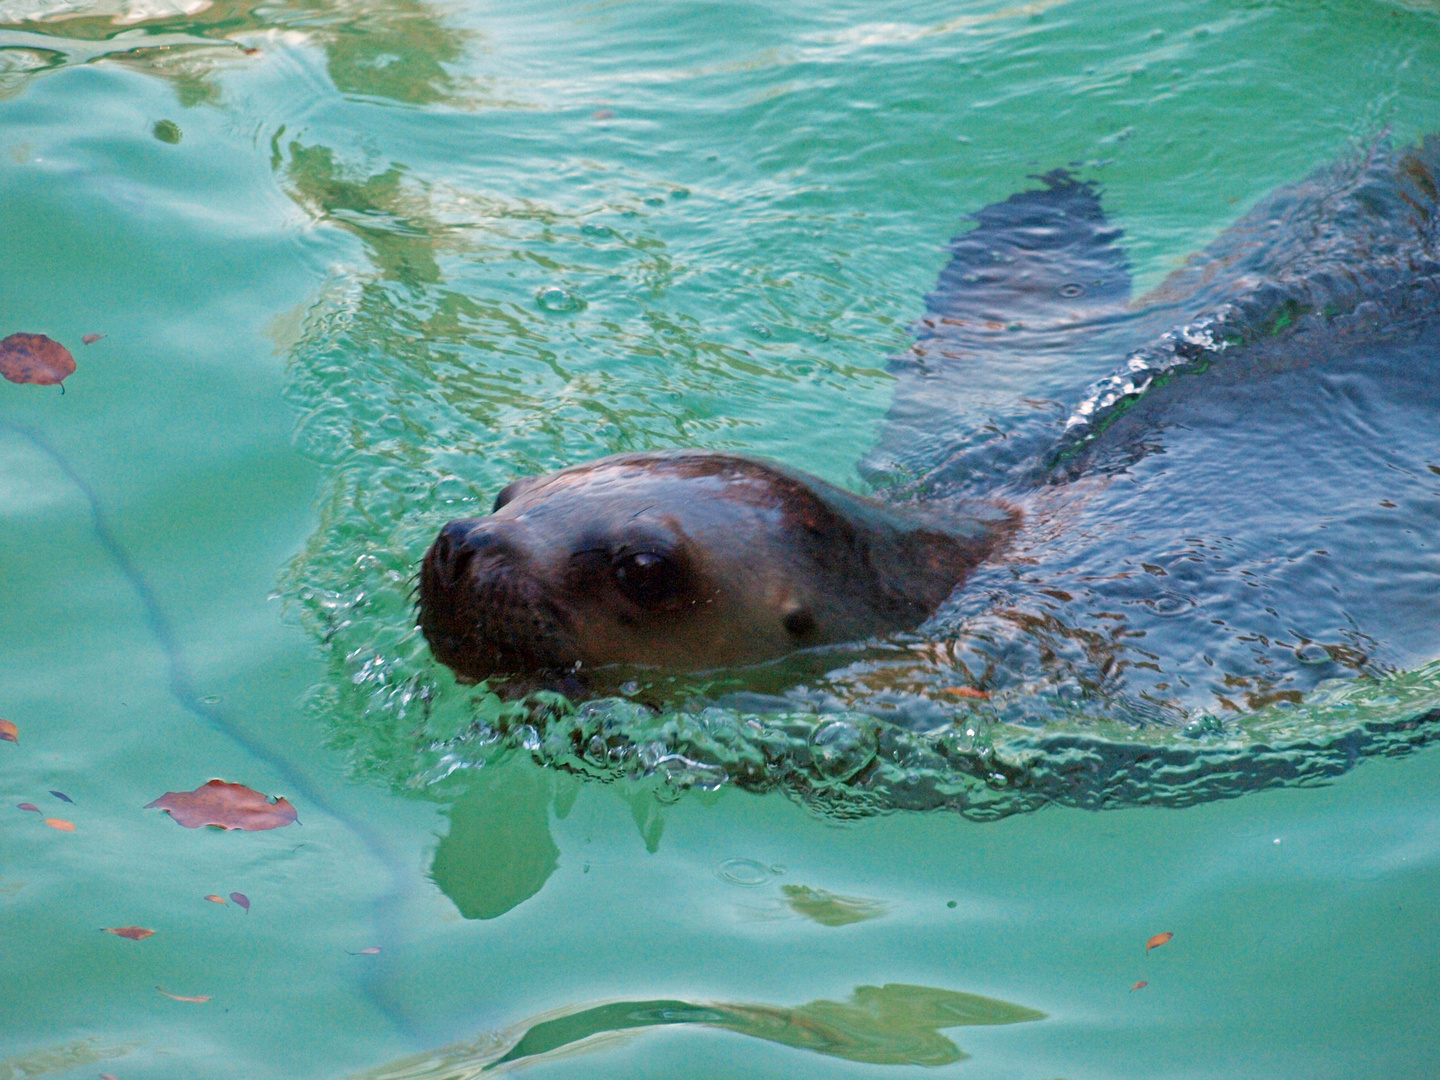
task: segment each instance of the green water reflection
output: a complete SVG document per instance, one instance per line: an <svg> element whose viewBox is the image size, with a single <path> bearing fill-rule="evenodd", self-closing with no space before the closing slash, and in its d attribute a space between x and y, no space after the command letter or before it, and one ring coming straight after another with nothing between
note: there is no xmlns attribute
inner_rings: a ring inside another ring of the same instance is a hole
<svg viewBox="0 0 1440 1080"><path fill-rule="evenodd" d="M489 919L498 917L538 893L557 868L559 852L550 832L548 815L558 781L555 774L526 768L518 761L517 766L483 769L477 782L449 806L449 830L439 843L431 867L432 879L467 919Z"/></svg>
<svg viewBox="0 0 1440 1080"><path fill-rule="evenodd" d="M414 106L455 99L461 85L450 67L462 59L471 35L444 21L430 5L413 0L358 3L353 0L265 3L252 0L221 0L211 3L100 2L75 11L72 5L41 0L13 0L0 6L0 24L103 47L75 51L86 59L109 53L124 64L172 82L182 105L217 104L224 98L217 77L223 67L244 62L253 55L230 39L252 38L264 31L290 32L324 49L328 76L343 93L370 96ZM146 44L161 34L193 39Z"/></svg>
<svg viewBox="0 0 1440 1080"><path fill-rule="evenodd" d="M449 1080L460 1080L566 1048L596 1036L659 1026L696 1025L719 1028L761 1040L830 1057L879 1065L941 1066L963 1060L968 1056L940 1031L956 1027L1008 1025L1046 1019L1041 1011L987 997L924 986L889 984L882 986L858 986L847 1001L816 1000L793 1008L753 1004L696 1004L678 1000L653 1000L606 1003L523 1025L523 1034L499 1057L496 1048L509 1040L484 1039L393 1064L366 1076L402 1080L444 1076Z"/></svg>

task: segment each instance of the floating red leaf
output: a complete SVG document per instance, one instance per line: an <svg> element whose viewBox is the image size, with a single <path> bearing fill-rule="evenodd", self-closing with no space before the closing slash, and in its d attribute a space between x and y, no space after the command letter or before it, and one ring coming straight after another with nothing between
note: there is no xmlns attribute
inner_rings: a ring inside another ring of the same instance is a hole
<svg viewBox="0 0 1440 1080"><path fill-rule="evenodd" d="M101 334L89 333L91 334L85 334L82 338L82 343L88 346L97 342L106 336Z"/></svg>
<svg viewBox="0 0 1440 1080"><path fill-rule="evenodd" d="M208 826L249 831L260 831L286 826L297 820L296 810L283 796L272 802L264 795L243 785L214 779L191 792L168 792L145 807L167 810L177 822L188 828Z"/></svg>
<svg viewBox="0 0 1440 1080"><path fill-rule="evenodd" d="M127 926L115 928L102 928L103 931L129 940L140 941L152 936L156 932L152 930L135 926Z"/></svg>
<svg viewBox="0 0 1440 1080"><path fill-rule="evenodd" d="M44 385L62 384L64 379L75 372L76 364L72 355L64 346L42 334L15 333L0 341L0 374L11 382Z"/></svg>
<svg viewBox="0 0 1440 1080"><path fill-rule="evenodd" d="M231 892L230 899L248 913L250 906L250 902L248 898L245 894L238 892Z"/></svg>
<svg viewBox="0 0 1440 1080"><path fill-rule="evenodd" d="M167 997L177 1001L191 1003L205 1003L211 1000L210 996L189 996L172 994L156 986L155 989Z"/></svg>
<svg viewBox="0 0 1440 1080"><path fill-rule="evenodd" d="M38 807L31 803L26 802L24 803L17 804L17 808L25 811L29 811L39 813L41 812Z"/></svg>
<svg viewBox="0 0 1440 1080"><path fill-rule="evenodd" d="M1137 982L1131 987L1131 992L1139 990L1148 986L1148 982L1142 980Z"/></svg>
<svg viewBox="0 0 1440 1080"><path fill-rule="evenodd" d="M6 741L18 743L18 727L13 723L6 720L0 719L0 741Z"/></svg>
<svg viewBox="0 0 1440 1080"><path fill-rule="evenodd" d="M378 954L382 951L380 947L372 946L356 951L345 950L351 955L374 955Z"/></svg>
<svg viewBox="0 0 1440 1080"><path fill-rule="evenodd" d="M219 904L223 904L227 903L225 898L215 894L209 894L204 897L205 900Z"/></svg>
<svg viewBox="0 0 1440 1080"><path fill-rule="evenodd" d="M63 819L53 818L48 818L43 822L47 825L58 830L66 832L75 832L75 826L73 823Z"/></svg>
<svg viewBox="0 0 1440 1080"><path fill-rule="evenodd" d="M1162 932L1151 937L1146 944L1146 952L1158 947L1167 943L1173 939L1174 934L1170 932Z"/></svg>

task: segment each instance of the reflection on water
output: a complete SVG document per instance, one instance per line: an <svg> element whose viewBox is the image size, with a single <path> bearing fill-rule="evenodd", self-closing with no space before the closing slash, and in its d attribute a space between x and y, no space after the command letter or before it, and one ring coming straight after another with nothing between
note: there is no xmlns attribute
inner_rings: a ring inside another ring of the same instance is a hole
<svg viewBox="0 0 1440 1080"><path fill-rule="evenodd" d="M548 816L557 783L573 785L574 781L529 767L527 762L515 762L481 770L471 787L449 806L449 830L439 843L431 867L432 879L468 920L497 918L539 892L558 865L559 852L550 832Z"/></svg>
<svg viewBox="0 0 1440 1080"><path fill-rule="evenodd" d="M101 55L173 82L182 105L215 104L221 100L216 68L250 60L257 50L243 41L266 32L284 33L324 49L330 80L343 92L415 105L459 100L461 83L448 67L461 59L470 35L447 24L434 8L417 0L321 0L271 3L252 0L102 0L82 3L75 0L0 0L0 25L81 43L105 43L105 49L69 49L58 43L56 56L85 60ZM153 41L158 35L182 36L190 40ZM131 26L142 32L122 35Z"/></svg>
<svg viewBox="0 0 1440 1080"><path fill-rule="evenodd" d="M37 1050L0 1060L0 1080L30 1080L41 1077L69 1073L82 1067L92 1067L124 1056L135 1048L133 1044L105 1045L99 1039L89 1038Z"/></svg>
<svg viewBox="0 0 1440 1080"><path fill-rule="evenodd" d="M955 1027L1008 1025L1045 1019L1043 1012L991 998L923 986L890 984L858 987L846 1002L818 1000L793 1008L748 1004L697 1004L676 1000L616 1002L582 1009L521 1025L519 1039L492 1036L388 1065L363 1077L390 1080L465 1080L497 1068L522 1063L600 1036L649 1027L690 1024L712 1027L827 1056L871 1064L937 1066L962 1061L967 1055L939 1031Z"/></svg>

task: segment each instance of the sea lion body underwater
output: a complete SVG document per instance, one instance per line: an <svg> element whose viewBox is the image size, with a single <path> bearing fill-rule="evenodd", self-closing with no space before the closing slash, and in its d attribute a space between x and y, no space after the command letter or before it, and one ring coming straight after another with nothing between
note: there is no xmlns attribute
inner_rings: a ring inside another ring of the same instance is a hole
<svg viewBox="0 0 1440 1080"><path fill-rule="evenodd" d="M1140 304L1132 304L1126 258L1100 207L1096 189L1061 172L975 215L976 227L950 243L951 257L927 303L912 352L891 362L897 388L880 442L860 466L887 501L861 498L791 469L735 455L688 451L622 455L515 482L501 493L491 516L447 524L423 560L419 593L420 624L435 656L467 681L503 675L551 675L610 664L689 670L755 664L799 649L915 629L1013 536L1021 504L1032 521L1052 490L1079 478L1113 475L1163 446L1161 435L1195 420L1196 373L1242 370L1215 399L1263 413L1272 403L1263 380L1363 350L1401 325L1419 334L1440 322L1440 263L1436 263L1436 141L1411 152L1372 148L1367 157L1277 192ZM1093 386L1076 407L1055 404L1074 392L1077 371ZM1111 495L1090 504L1120 517L1136 514ZM1052 541L1041 558L1059 566L1069 553ZM1236 404L1234 387L1244 383L1256 401ZM1130 569L1085 578L1129 579ZM960 412L972 422L957 433Z"/></svg>

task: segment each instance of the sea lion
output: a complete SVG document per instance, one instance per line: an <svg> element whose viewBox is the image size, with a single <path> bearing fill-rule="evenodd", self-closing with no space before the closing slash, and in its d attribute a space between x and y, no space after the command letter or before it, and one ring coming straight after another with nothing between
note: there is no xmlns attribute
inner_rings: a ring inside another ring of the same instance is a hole
<svg viewBox="0 0 1440 1080"><path fill-rule="evenodd" d="M886 506L775 463L732 454L678 450L613 456L510 484L497 496L491 515L447 523L423 558L419 589L420 624L435 656L465 680L504 674L562 673L608 665L695 670L756 664L804 647L862 639L919 625L1006 534L1006 514Z"/></svg>
<svg viewBox="0 0 1440 1080"><path fill-rule="evenodd" d="M790 469L741 457L688 451L613 457L507 487L491 517L450 523L424 558L419 621L436 657L467 679L618 664L693 670L752 664L805 648L916 628L1007 538L1021 511L951 512L961 499L1024 507L1030 527L1015 539L1019 571L990 572L968 641L985 647L959 668L1028 686L1055 685L1054 700L1102 696L1129 678L1138 716L1202 708L1212 663L1225 663L1225 688L1254 685L1255 702L1299 693L1337 665L1367 672L1378 647L1410 664L1432 621L1400 618L1380 587L1342 591L1323 573L1284 577L1288 611L1255 599L1311 528L1327 533L1312 555L1354 568L1373 562L1374 529L1352 504L1362 491L1389 512L1386 477L1440 473L1420 466L1433 434L1431 351L1440 327L1440 140L1398 153L1379 142L1363 155L1274 193L1147 297L1133 302L1127 261L1093 187L1061 172L974 215L977 227L957 238L907 354L891 361L897 392L878 445L858 466L889 504L859 498ZM1214 524L1219 548L1238 553L1203 586L1180 590L1198 556L1174 554ZM1411 528L1386 548L1428 582L1434 557L1409 539ZM1404 463L1368 460L1379 426L1410 453ZM1274 491L1304 496L1305 503L1268 517L1255 511ZM1418 496L1413 515L1385 520L1423 525L1432 502ZM961 616L948 608L938 616L953 639ZM1161 498L1137 506L1129 496L1149 488ZM1314 440L1313 454L1285 453Z"/></svg>

